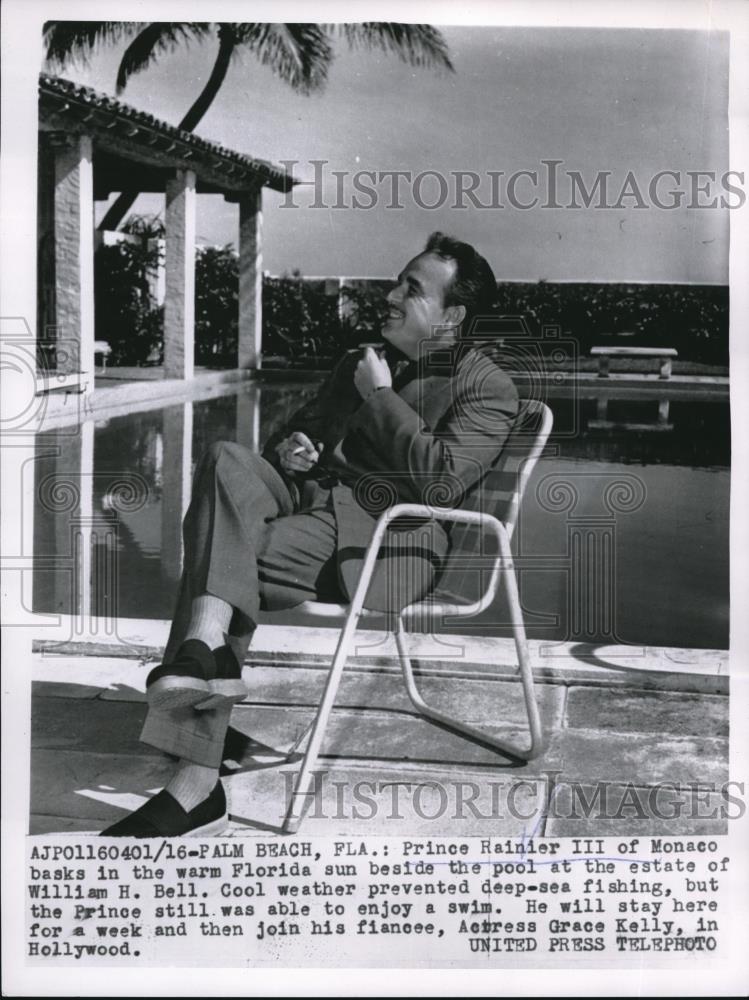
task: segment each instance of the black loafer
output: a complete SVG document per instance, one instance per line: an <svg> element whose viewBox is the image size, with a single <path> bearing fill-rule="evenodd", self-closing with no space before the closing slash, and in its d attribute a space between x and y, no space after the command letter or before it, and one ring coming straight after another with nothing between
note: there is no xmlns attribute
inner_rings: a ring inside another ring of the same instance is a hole
<svg viewBox="0 0 749 1000"><path fill-rule="evenodd" d="M209 697L195 705L196 709L201 710L213 709L228 704L232 704L243 701L247 695L247 689L241 678L241 668L235 655L227 644L213 651L215 666L215 675L208 680Z"/></svg>
<svg viewBox="0 0 749 1000"><path fill-rule="evenodd" d="M223 646L212 652L203 641L191 639L181 645L174 660L170 663L161 665L150 672L146 682L148 703L152 708L163 711L192 706L200 710L212 709L228 703L233 704L246 698L246 689L241 679L241 667L229 646Z"/></svg>
<svg viewBox="0 0 749 1000"><path fill-rule="evenodd" d="M222 783L218 781L208 798L187 812L167 790L162 790L129 815L102 831L99 836L144 838L157 837L190 837L218 835L225 829L228 822L227 802Z"/></svg>

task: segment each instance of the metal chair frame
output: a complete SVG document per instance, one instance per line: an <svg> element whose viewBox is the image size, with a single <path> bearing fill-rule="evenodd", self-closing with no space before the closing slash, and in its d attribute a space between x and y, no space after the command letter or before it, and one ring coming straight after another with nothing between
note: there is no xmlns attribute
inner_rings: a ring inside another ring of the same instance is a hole
<svg viewBox="0 0 749 1000"><path fill-rule="evenodd" d="M532 670L511 547L511 542L524 490L551 431L553 417L548 407L539 401L524 400L521 411L525 419L530 413L539 417L539 426L525 460L521 464L506 516L503 521L490 514L471 510L438 508L409 503L398 503L380 515L369 543L355 591L349 605L306 602L299 607L303 612L325 618L336 617L344 620L322 698L312 725L309 741L281 829L289 835L298 831L314 778L313 774L346 662L361 618L383 614L365 609L364 603L381 545L389 524L397 518L406 516L436 519L476 526L495 535L500 550L494 559L486 589L479 599L470 603L449 603L420 600L397 613L394 633L405 685L410 700L421 714L469 738L521 760L536 758L544 749L544 738L534 689ZM463 617L472 617L482 612L492 603L503 580L506 590L528 724L530 741L528 747L520 747L480 730L428 705L419 692L407 648L404 621L411 616L425 613Z"/></svg>

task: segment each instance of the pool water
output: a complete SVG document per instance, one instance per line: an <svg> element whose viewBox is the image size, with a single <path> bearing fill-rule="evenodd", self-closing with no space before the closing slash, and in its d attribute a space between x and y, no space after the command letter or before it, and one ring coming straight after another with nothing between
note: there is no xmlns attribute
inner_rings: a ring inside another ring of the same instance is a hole
<svg viewBox="0 0 749 1000"><path fill-rule="evenodd" d="M725 649L728 645L730 420L728 401L660 399L655 388L651 398L619 399L608 388L606 398L550 399L560 436L553 437L528 486L515 538L523 607L530 637L541 639ZM172 405L39 434L36 445L33 601L35 611L162 619L170 618L180 570L180 522L189 500L191 473L202 451L213 441L230 438L255 449L316 389L315 383L247 383L220 397ZM502 599L480 617L442 627L447 632L510 634Z"/></svg>

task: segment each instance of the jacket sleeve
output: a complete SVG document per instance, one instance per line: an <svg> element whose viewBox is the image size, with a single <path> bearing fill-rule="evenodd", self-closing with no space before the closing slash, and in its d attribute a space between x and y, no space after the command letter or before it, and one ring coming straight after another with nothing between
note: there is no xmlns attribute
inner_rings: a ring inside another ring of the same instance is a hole
<svg viewBox="0 0 749 1000"><path fill-rule="evenodd" d="M500 455L518 412L518 394L510 378L490 361L480 366L470 366L450 381L446 389L451 395L447 409L433 428L428 426L414 409L391 389L381 389L370 396L355 415L352 427L367 453L367 464L375 474L390 482L400 500L448 507L460 505L466 491L478 483Z"/></svg>
<svg viewBox="0 0 749 1000"><path fill-rule="evenodd" d="M287 478L289 474L281 469L279 457L275 449L277 445L295 431L302 431L313 441L323 441L328 448L331 430L338 426L338 421L334 420L336 404L347 372L353 365L355 352L348 351L339 360L314 397L297 410L282 428L269 437L263 446L262 456Z"/></svg>

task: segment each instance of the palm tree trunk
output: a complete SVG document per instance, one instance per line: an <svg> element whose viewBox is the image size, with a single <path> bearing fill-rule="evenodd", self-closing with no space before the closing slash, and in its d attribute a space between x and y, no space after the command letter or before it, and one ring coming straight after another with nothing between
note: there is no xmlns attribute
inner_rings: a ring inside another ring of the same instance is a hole
<svg viewBox="0 0 749 1000"><path fill-rule="evenodd" d="M235 44L235 38L230 26L222 24L219 30L219 51L210 76L201 93L180 122L178 127L185 131L193 131L209 109L225 78ZM140 191L129 189L123 191L108 210L98 226L98 230L116 230L132 207Z"/></svg>

